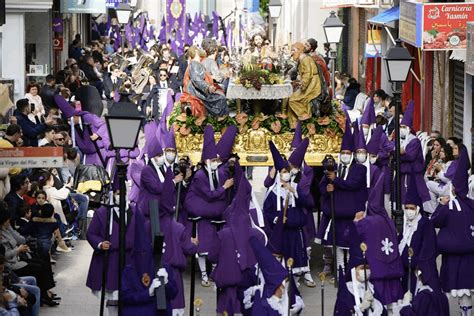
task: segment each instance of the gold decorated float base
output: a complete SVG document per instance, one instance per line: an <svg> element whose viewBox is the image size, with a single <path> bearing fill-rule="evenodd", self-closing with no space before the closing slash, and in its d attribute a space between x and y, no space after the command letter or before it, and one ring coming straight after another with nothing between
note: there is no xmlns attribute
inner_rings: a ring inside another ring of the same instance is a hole
<svg viewBox="0 0 474 316"><path fill-rule="evenodd" d="M240 158L240 164L243 166L272 166L273 162L268 143L272 140L281 153L288 157L290 151L290 147L293 137L293 133L273 134L263 127L256 130L249 130L242 134L237 135L234 145L233 152L238 154ZM305 162L311 166L321 166L325 155L331 154L337 157L340 149L342 138L338 135L331 137L324 135L309 135L310 142L305 157ZM188 135L184 136L176 133L176 144L179 153L188 155L195 164L200 161L201 157L203 138L203 134ZM215 135L216 142L221 138L221 133L216 132Z"/></svg>

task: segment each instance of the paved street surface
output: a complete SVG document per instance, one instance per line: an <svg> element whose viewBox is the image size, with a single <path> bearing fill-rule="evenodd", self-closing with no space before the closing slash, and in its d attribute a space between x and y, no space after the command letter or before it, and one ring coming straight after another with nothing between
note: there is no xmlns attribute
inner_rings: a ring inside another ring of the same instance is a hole
<svg viewBox="0 0 474 316"><path fill-rule="evenodd" d="M90 259L93 251L86 241L75 241L76 249L70 253L58 255L58 261L54 269L58 286L55 290L62 298L61 306L52 308L44 307L41 314L50 316L61 315L76 316L91 315L98 315L100 300L93 295L85 285ZM321 310L321 291L319 281L317 287L310 289L301 283L300 290L303 296L306 307L302 315L322 315ZM213 287L207 288L201 287L199 277L196 280L196 297L203 299L203 305L201 315L215 315L215 295ZM325 290L325 311L324 315L332 315L337 292L333 285L326 283ZM313 246L313 259L311 263L311 269L315 278L322 267L322 252L320 246ZM263 183L264 169L255 169L254 178L254 183ZM457 315L457 303L450 300L451 315ZM189 291L190 285L190 281L189 270L185 275L185 289ZM263 188L257 188L257 197L263 198ZM189 293L190 292L186 292L186 299L189 300Z"/></svg>

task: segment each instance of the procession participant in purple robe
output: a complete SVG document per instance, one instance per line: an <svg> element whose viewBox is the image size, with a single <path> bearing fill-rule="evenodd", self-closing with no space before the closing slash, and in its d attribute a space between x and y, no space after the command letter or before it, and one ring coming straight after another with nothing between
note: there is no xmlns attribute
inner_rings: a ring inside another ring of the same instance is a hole
<svg viewBox="0 0 474 316"><path fill-rule="evenodd" d="M314 174L313 169L304 162L304 158L305 152L296 149L304 142L309 144L309 139L306 139L297 141L298 134L297 132L299 123L295 131L295 136L292 142L292 152L288 159L290 170L292 183L297 183L299 187L304 193L306 200L304 211L306 218L306 223L303 229L305 237L305 247L307 252L308 260L310 260L311 252L311 247L316 237L316 230L313 212L315 206L315 202L311 192L311 186ZM303 281L306 286L311 287L315 287L316 285L309 270L304 275Z"/></svg>
<svg viewBox="0 0 474 316"><path fill-rule="evenodd" d="M242 281L243 274L246 270L254 267L257 262L248 241L251 235L262 237L261 231L253 228L252 227L251 219L248 212L251 198L252 187L242 171L239 171L240 177L239 186L231 205L226 210L224 214L226 222L226 226L218 232L218 238L213 249L210 250L208 257L211 262L217 264L210 277L215 281L217 289L217 313L222 313L227 312L228 315L234 315L234 313L241 313L241 305L238 299L238 289Z"/></svg>
<svg viewBox="0 0 474 316"><path fill-rule="evenodd" d="M333 315L344 316L353 316L355 312L354 309L354 297L348 289L346 282L346 278L343 272L342 267L339 267L338 276L338 286L336 302L335 303Z"/></svg>
<svg viewBox="0 0 474 316"><path fill-rule="evenodd" d="M399 299L402 299L403 295L400 279L403 275L403 265L398 251L398 242L396 230L393 222L389 217L383 205L383 197L382 188L383 176L381 175L375 184L368 201L367 212L358 212L354 218L355 228L361 239L367 246L366 258L371 270L370 281L374 285L375 294L382 304L386 306L387 310L394 310ZM352 245L358 248L359 245Z"/></svg>
<svg viewBox="0 0 474 316"><path fill-rule="evenodd" d="M231 156L233 147L238 130L236 126L232 125L228 127L227 127L225 131L216 145L216 149L219 156L219 157L223 163L227 162Z"/></svg>
<svg viewBox="0 0 474 316"><path fill-rule="evenodd" d="M200 219L197 223L197 235L199 240L198 251L199 254L198 261L201 272L201 284L206 287L210 286L206 268L206 258L207 254L217 240L217 227L210 222L213 220L220 220L224 211L227 206L226 195L226 190L234 185L234 179L229 179L224 168L220 167L220 161L218 156L214 139L214 130L209 124L205 129L202 155L201 160L205 166L198 170L193 178L188 191L184 205L189 215Z"/></svg>
<svg viewBox="0 0 474 316"><path fill-rule="evenodd" d="M371 185L376 182L380 174L384 171L388 172L388 170L384 170L378 163L378 156L380 151L380 147L381 137L383 133L383 129L380 125L373 130L372 135L370 140L367 144L367 151L369 164L370 180ZM371 188L374 186L372 185L368 189L370 195Z"/></svg>
<svg viewBox="0 0 474 316"><path fill-rule="evenodd" d="M360 254L356 258L352 258L355 266L350 269L350 280L342 287L342 291L344 291L344 287L350 292L343 298L349 300L344 302L336 302L335 311L342 307L344 305L354 311L355 316L374 316L387 315L387 311L385 309L378 296L378 294L374 284L370 279L372 275L372 270L370 264L369 266L359 250Z"/></svg>
<svg viewBox="0 0 474 316"><path fill-rule="evenodd" d="M288 273L263 243L254 236L249 239L250 245L257 261L261 277L261 283L257 286L249 289L248 295L253 296L252 311L252 315L257 316L270 316L287 315L288 304L291 304L290 312L292 315L300 312L304 307L304 303L293 279L292 282L292 298L289 298L288 291L288 281L287 279Z"/></svg>
<svg viewBox="0 0 474 316"><path fill-rule="evenodd" d="M354 130L354 135L356 135L355 140L354 138L355 148L355 159L357 163L365 166L366 168L366 174L367 196L371 187L371 183L370 162L368 158L367 147L365 141L364 135L362 131L358 131L357 124Z"/></svg>
<svg viewBox="0 0 474 316"><path fill-rule="evenodd" d="M185 302L184 293L184 286L182 274L186 268L186 256L193 255L197 252L197 239L190 238L186 233L183 224L179 223L175 220L176 195L176 190L174 182L174 173L169 168L165 175L165 179L161 196L159 208L160 222L160 226L164 236L163 263L167 266L169 271L173 274L175 281L177 294L171 301L173 315L180 316L184 315Z"/></svg>
<svg viewBox="0 0 474 316"><path fill-rule="evenodd" d="M136 229L135 234L133 250L133 256L124 269L122 276L122 287L123 315L155 315L172 316L171 300L177 295L177 290L173 272L168 266L164 265L164 267L159 269L155 276L155 269L150 236L146 234L143 229ZM161 286L165 286L167 309L163 311L158 311L156 303L155 289ZM144 218L140 216L142 223L137 227L142 227ZM159 280L162 275L164 283Z"/></svg>
<svg viewBox="0 0 474 316"><path fill-rule="evenodd" d="M109 210L105 207L101 207L96 211L87 231L87 239L94 251L92 256L86 283L95 295L100 296L102 284L102 273L105 256L105 252L108 251L108 260L106 270L106 300L114 301L118 299L119 236L119 210L118 205L119 199L118 190L113 197L115 205ZM136 230L142 230L144 220L140 213L134 208L129 208L127 204L126 229L126 263L132 261L135 242ZM109 314L112 315L116 314L116 307L109 306ZM111 218L106 218L108 214ZM109 236L108 240L105 236Z"/></svg>
<svg viewBox="0 0 474 316"><path fill-rule="evenodd" d="M344 234L353 224L354 215L358 212L365 209L367 193L366 180L366 166L353 162L354 143L354 139L351 131L350 122L346 122L346 127L341 146L339 160L340 162L335 172L327 172L321 181L319 186L321 194L320 204L321 204L322 215L317 234L317 241L330 248L333 239L331 217L330 194L334 194L335 222L336 238L335 242L337 249L337 267L344 266L344 253L343 249L349 249L351 237Z"/></svg>
<svg viewBox="0 0 474 316"><path fill-rule="evenodd" d="M147 152L149 159L149 161L147 165L143 167L140 177L140 188L138 206L139 211L144 215L146 223L145 227L151 235L149 201L154 200L160 200L161 194L163 187L165 172L163 165L165 159L162 148L157 137L152 137L147 146Z"/></svg>
<svg viewBox="0 0 474 316"><path fill-rule="evenodd" d="M305 226L307 217L305 213L306 200L309 190L305 191L299 183L291 182L291 174L289 170L288 162L284 161L274 144L270 142L270 148L275 166L279 173L278 177L274 185L265 198L263 211L268 221L274 225L273 230L269 238L271 249L274 253L283 256L285 263L290 258L294 259L293 269L293 273L299 276L309 271L309 265L303 228ZM306 139L294 150L293 154L296 160L302 160L310 140Z"/></svg>
<svg viewBox="0 0 474 316"><path fill-rule="evenodd" d="M440 275L441 282L444 292L451 294L452 297L459 299L459 304L461 311L461 315L471 315L472 309L472 304L471 293L474 289L474 274L469 272L474 265L474 202L467 197L468 189L468 171L470 167L469 159L466 148L461 146L456 171L452 179L452 183L453 189L449 197L444 197L440 198L440 203L431 218L435 227L439 229L437 241L438 243L439 252L442 256Z"/></svg>
<svg viewBox="0 0 474 316"><path fill-rule="evenodd" d="M402 280L402 284L404 291L408 291L413 295L415 294L416 280L415 270L418 265L419 260L422 253L427 251L424 248L436 246L436 235L431 221L421 213L422 207L422 201L418 194L417 186L414 177L412 177L408 189L407 194L403 202L404 220L403 230L399 237L399 251L404 268L404 275ZM409 247L413 252L411 259L411 265L409 258ZM408 279L410 279L410 289L408 289ZM411 271L411 275L408 275L409 271Z"/></svg>
<svg viewBox="0 0 474 316"><path fill-rule="evenodd" d="M99 156L93 143L95 141L101 153L104 158L109 155L108 150L110 143L107 128L105 121L95 115L85 111L77 111L59 94L54 96L54 100L67 120L72 122L73 126L71 129L71 136L83 154L83 159L82 163L89 164L102 165ZM89 124L93 135L90 134L89 129L83 124Z"/></svg>
<svg viewBox="0 0 474 316"><path fill-rule="evenodd" d="M423 241L423 246L417 256L417 262L415 274L416 276L416 286L413 298L410 292L405 293L400 314L402 316L430 315L439 316L449 315L449 305L447 297L443 292L439 278L436 261L438 254L436 239L436 234L432 226L425 230L425 237Z"/></svg>
<svg viewBox="0 0 474 316"><path fill-rule="evenodd" d="M374 104L374 100L371 98L369 102L366 106L360 122L361 127L361 131L364 137L366 143L367 145L372 136L372 132L375 128L376 122L376 118Z"/></svg>
<svg viewBox="0 0 474 316"><path fill-rule="evenodd" d="M400 158L401 162L400 166L401 182L401 195L403 200L406 194L408 185L410 181L409 177L415 177L417 185L419 189L419 195L425 207L425 211L432 213L428 202L431 200L428 190L424 184L424 159L420 140L413 134L413 122L414 102L410 101L405 112L402 120L400 123L400 151L401 155Z"/></svg>

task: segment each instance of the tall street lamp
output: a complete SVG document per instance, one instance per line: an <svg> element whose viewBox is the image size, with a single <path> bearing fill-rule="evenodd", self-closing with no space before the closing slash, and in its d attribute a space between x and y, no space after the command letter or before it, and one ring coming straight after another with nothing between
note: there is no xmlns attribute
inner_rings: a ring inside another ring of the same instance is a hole
<svg viewBox="0 0 474 316"><path fill-rule="evenodd" d="M337 53L337 45L339 44L343 30L345 25L336 15L336 11L331 11L329 17L324 21L323 27L326 39L326 42L330 44L334 44L335 48L330 50L329 55L331 62L331 71L332 75L331 86L333 92L333 96L335 96L335 73Z"/></svg>
<svg viewBox="0 0 474 316"><path fill-rule="evenodd" d="M273 25L272 35L273 39L273 45L274 51L276 48L276 35L277 21L280 16L282 7L282 2L279 0L270 0L268 7L269 9L270 18L272 19Z"/></svg>
<svg viewBox="0 0 474 316"><path fill-rule="evenodd" d="M121 25L121 47L122 55L124 55L125 34L125 25L129 22L130 16L132 12L132 8L128 3L124 3L122 2L117 6L116 11L118 23Z"/></svg>
<svg viewBox="0 0 474 316"><path fill-rule="evenodd" d="M119 208L119 265L118 286L119 290L118 305L118 315L122 316L123 307L122 292L122 276L125 265L126 257L125 241L126 225L126 194L127 164L121 161L120 154L120 149L132 149L136 148L139 133L143 119L143 116L125 113L119 113L122 115L110 116L105 116L106 123L112 148L116 151L116 170L118 178L120 191Z"/></svg>
<svg viewBox="0 0 474 316"><path fill-rule="evenodd" d="M394 212L395 224L399 233L402 229L403 225L403 213L401 205L401 186L400 163L400 123L401 101L401 95L402 83L406 82L414 59L406 48L401 46L401 41L397 39L396 45L388 50L384 58L388 73L388 78L389 82L394 83L395 87L393 102L395 103L395 116L394 120L395 142L395 195L396 209Z"/></svg>

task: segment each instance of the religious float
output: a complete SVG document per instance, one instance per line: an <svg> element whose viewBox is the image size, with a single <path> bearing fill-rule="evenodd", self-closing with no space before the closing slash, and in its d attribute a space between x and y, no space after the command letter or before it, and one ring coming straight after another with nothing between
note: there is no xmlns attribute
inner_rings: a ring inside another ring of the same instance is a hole
<svg viewBox="0 0 474 316"><path fill-rule="evenodd" d="M290 146L294 133L285 114L285 103L293 92L292 83L283 80L283 77L274 71L270 70L268 66L251 64L243 67L238 76L231 79L226 95L229 102L234 104L236 115L226 117L223 121L211 116L198 118L186 113L181 104L177 102L168 120L169 127L174 127L178 152L187 154L194 163L200 161L203 138L203 132L206 125L212 125L216 133L216 142L230 125L235 125L239 131L234 144L234 152L238 153L241 165L248 166L272 166L273 162L269 148L269 140L273 141L281 153L285 153L289 156ZM311 166L319 166L327 154L338 155L345 125L345 115L338 100L332 100L330 109L325 114L313 115L301 121L301 128L303 136L309 137L310 143L305 158L306 163ZM265 114L258 100L282 100L281 113ZM253 100L251 114L242 111L242 101Z"/></svg>
<svg viewBox="0 0 474 316"><path fill-rule="evenodd" d="M197 117L185 110L186 105L177 101L172 112L168 118L168 127L175 129L176 141L178 152L187 154L194 163L200 161L204 127L209 124L214 127L217 142L228 126L235 125L239 131L234 144L234 152L239 154L241 166L272 166L273 162L269 148L269 140L273 141L280 152L288 155L290 151L290 146L294 133L294 127L290 126L287 113L289 99L294 91L293 83L290 79L290 69L296 69L296 64L291 58L290 45L285 45L276 52L269 46L257 47L253 50L241 51L234 49L230 51L230 57L229 66L231 75L225 95L232 114L223 119L210 116ZM321 165L324 158L328 153L337 156L340 150L342 136L345 126L345 116L341 106L340 101L327 99L324 106L319 106L308 115L304 117L299 117L303 136L309 137L310 143L305 158L307 164L313 166Z"/></svg>

